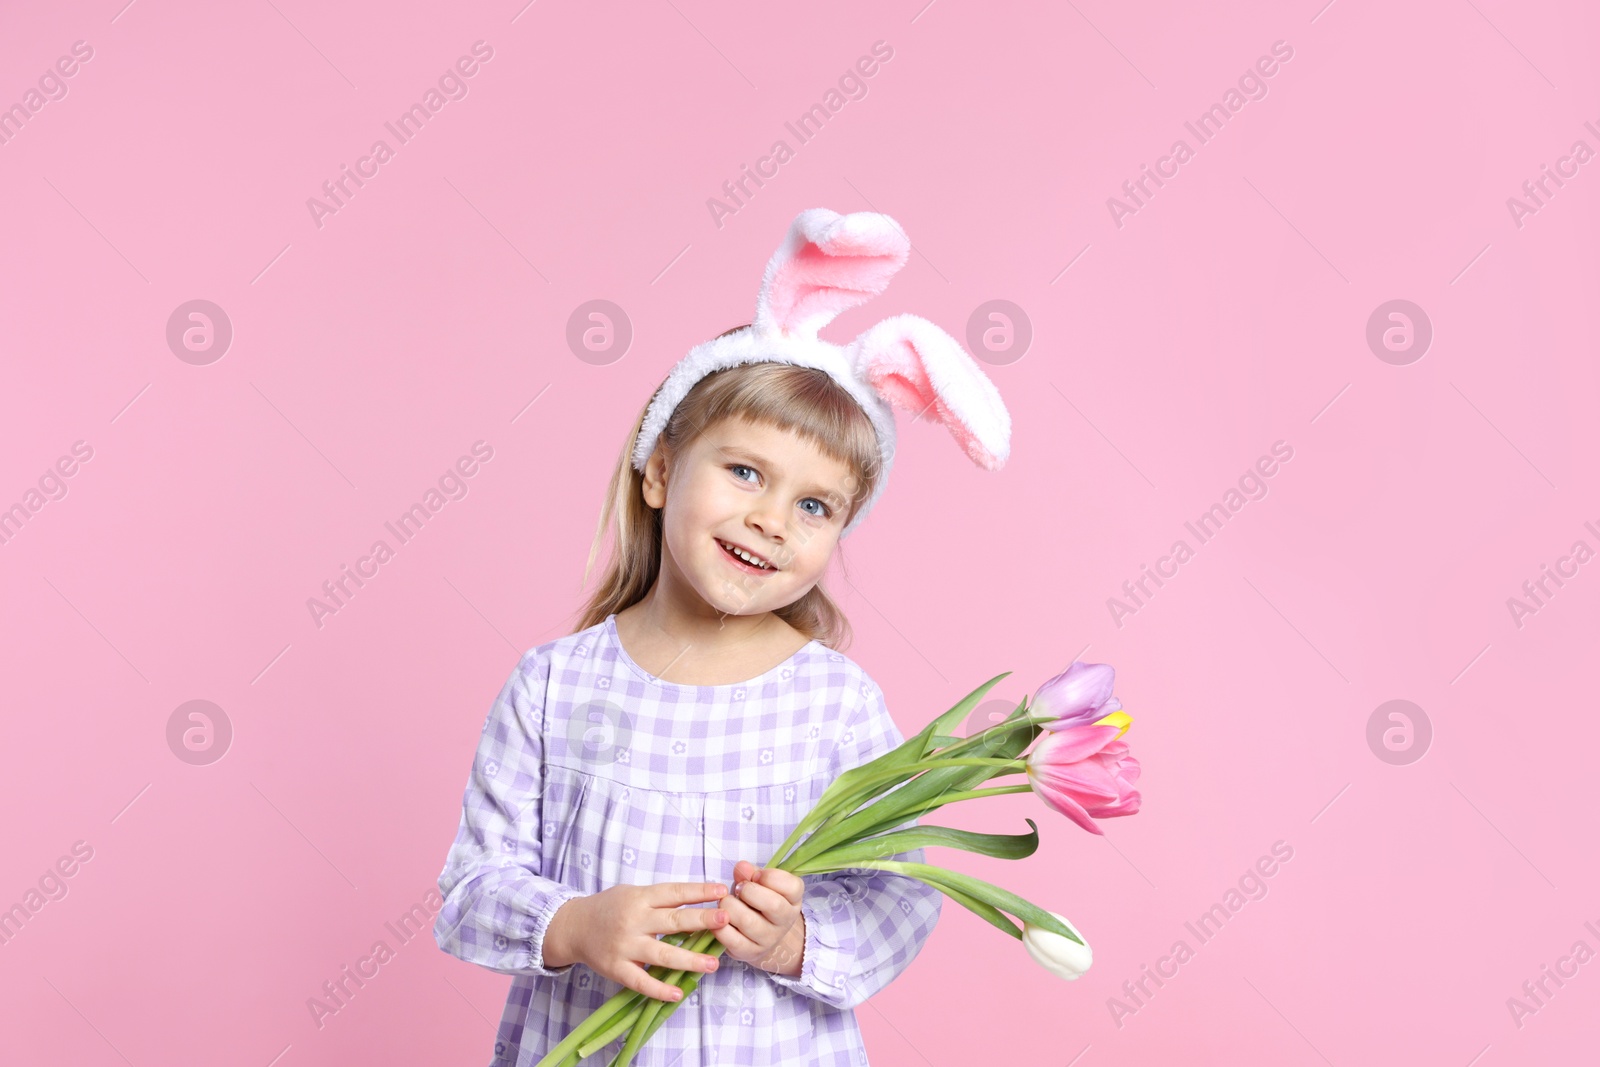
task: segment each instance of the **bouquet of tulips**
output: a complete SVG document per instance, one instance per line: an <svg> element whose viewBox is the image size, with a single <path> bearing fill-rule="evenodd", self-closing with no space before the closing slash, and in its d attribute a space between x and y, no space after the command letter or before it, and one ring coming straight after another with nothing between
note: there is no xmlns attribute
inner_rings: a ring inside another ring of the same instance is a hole
<svg viewBox="0 0 1600 1067"><path fill-rule="evenodd" d="M936 826L894 827L947 804L991 796L1035 790L1048 805L1092 833L1102 833L1093 819L1137 813L1142 798L1134 787L1141 769L1121 738L1132 722L1111 692L1115 673L1109 665L1075 662L1002 720L962 738L949 735L1008 672L989 680L897 748L838 776L765 866L804 876L861 868L889 871L921 880L1023 943L1030 956L1052 973L1067 979L1078 978L1091 964L1090 948L1062 915L1041 908L998 886L936 865L892 860L887 857L928 846L951 847L997 858L1018 859L1031 855L1039 845L1036 825L1019 835L984 834ZM630 1035L610 1067L628 1067L634 1054L684 1001L666 1002L626 988L610 998L541 1060L536 1067L569 1067L625 1034ZM712 930L667 935L667 942L716 956L723 951ZM700 973L668 970L658 965L648 968L651 975L683 989L685 998L699 986ZM990 778L1025 772L1028 782L984 788Z"/></svg>

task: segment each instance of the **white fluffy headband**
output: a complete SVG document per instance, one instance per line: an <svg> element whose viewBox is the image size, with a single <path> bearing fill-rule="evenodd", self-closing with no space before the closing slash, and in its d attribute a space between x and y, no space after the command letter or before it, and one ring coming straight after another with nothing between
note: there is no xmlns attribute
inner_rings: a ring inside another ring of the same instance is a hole
<svg viewBox="0 0 1600 1067"><path fill-rule="evenodd" d="M714 371L744 363L781 362L824 370L859 403L870 419L879 441L881 465L875 488L840 536L846 536L866 515L884 489L893 460L896 437L892 405L942 422L974 462L988 470L999 470L1009 455L1010 417L994 385L955 339L930 321L905 313L879 322L842 347L818 338L818 331L840 313L880 293L908 258L911 244L900 226L887 215L870 211L842 215L822 207L801 211L765 269L752 326L695 346L673 367L646 411L632 456L633 468L642 472L671 414L696 383Z"/></svg>

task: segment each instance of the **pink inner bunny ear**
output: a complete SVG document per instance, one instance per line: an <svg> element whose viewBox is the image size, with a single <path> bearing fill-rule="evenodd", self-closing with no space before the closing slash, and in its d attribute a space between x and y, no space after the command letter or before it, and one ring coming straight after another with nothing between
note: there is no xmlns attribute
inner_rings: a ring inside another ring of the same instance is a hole
<svg viewBox="0 0 1600 1067"><path fill-rule="evenodd" d="M812 337L838 314L880 293L908 258L911 243L891 217L870 211L843 215L824 208L812 208L797 215L784 242L769 261L762 283L754 326L760 332L776 331Z"/></svg>
<svg viewBox="0 0 1600 1067"><path fill-rule="evenodd" d="M945 426L974 462L989 470L999 470L1009 456L1010 416L994 385L955 339L931 322L906 313L882 321L859 336L849 348L857 372L891 405L920 414L926 412Z"/></svg>

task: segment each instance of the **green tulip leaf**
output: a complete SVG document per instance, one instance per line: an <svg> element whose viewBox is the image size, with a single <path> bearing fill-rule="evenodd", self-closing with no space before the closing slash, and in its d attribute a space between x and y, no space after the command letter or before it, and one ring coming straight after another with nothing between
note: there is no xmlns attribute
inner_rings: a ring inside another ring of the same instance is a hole
<svg viewBox="0 0 1600 1067"><path fill-rule="evenodd" d="M918 735L922 740L922 744L918 751L918 758L926 755L933 737L939 735L949 733L950 729L967 718L983 697L991 688L1011 673L1007 671L989 680L970 693L949 710L941 715L932 722Z"/></svg>
<svg viewBox="0 0 1600 1067"><path fill-rule="evenodd" d="M1009 891L963 873L927 864L895 861L871 861L856 864L860 867L885 870L906 875L925 882L945 892L952 888L1017 917L1027 924L1067 938L1082 945L1082 940L1052 914Z"/></svg>
<svg viewBox="0 0 1600 1067"><path fill-rule="evenodd" d="M946 886L934 886L955 902L960 904L1009 935L1020 940L1023 932L1014 922L993 906Z"/></svg>
<svg viewBox="0 0 1600 1067"><path fill-rule="evenodd" d="M794 855L799 858L814 856L831 847L906 821L913 812L930 810L942 795L968 791L1001 774L1020 772L1023 768L1006 768L1001 761L1016 759L1015 754L1008 752L1005 756L971 757L987 761L974 766L947 763L928 766L926 761L917 765L924 768L915 777L844 818L834 821L811 837ZM1027 731L1017 731L1025 735L1014 744L1004 746L1018 751L1028 743Z"/></svg>
<svg viewBox="0 0 1600 1067"><path fill-rule="evenodd" d="M885 859L925 847L948 847L1002 859L1019 859L1034 854L1039 841L1036 823L1027 818L1030 833L1012 835L979 833L940 826L921 826L862 839L831 849L794 873L803 875L821 866L846 867L858 860Z"/></svg>
<svg viewBox="0 0 1600 1067"><path fill-rule="evenodd" d="M882 792L882 788L863 791L862 780L893 768L905 767L918 761L926 754L935 736L948 733L950 727L970 713L987 691L1011 672L1004 672L983 684L929 724L913 738L867 762L842 773L827 788L814 806L770 859L768 865L779 866L792 862L801 850L791 851L795 842L823 827L833 826L865 801ZM916 771L908 771L902 778L913 776ZM892 777L886 785L893 785Z"/></svg>
<svg viewBox="0 0 1600 1067"><path fill-rule="evenodd" d="M950 709L925 726L922 731L902 744L866 763L842 773L829 788L830 794L837 787L840 793L852 791L863 772L881 770L888 767L908 764L919 760L926 754L932 740L936 735L947 734L949 727L969 714L986 692L1011 672L1004 672L975 689Z"/></svg>

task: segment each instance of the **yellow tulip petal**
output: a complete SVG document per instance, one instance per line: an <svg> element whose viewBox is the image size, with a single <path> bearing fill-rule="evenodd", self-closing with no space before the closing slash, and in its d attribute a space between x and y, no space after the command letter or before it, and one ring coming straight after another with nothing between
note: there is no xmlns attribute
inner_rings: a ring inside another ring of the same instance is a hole
<svg viewBox="0 0 1600 1067"><path fill-rule="evenodd" d="M1122 711L1115 711L1096 721L1093 725L1106 725L1118 727L1117 739L1119 739L1126 733L1132 722L1131 716Z"/></svg>

